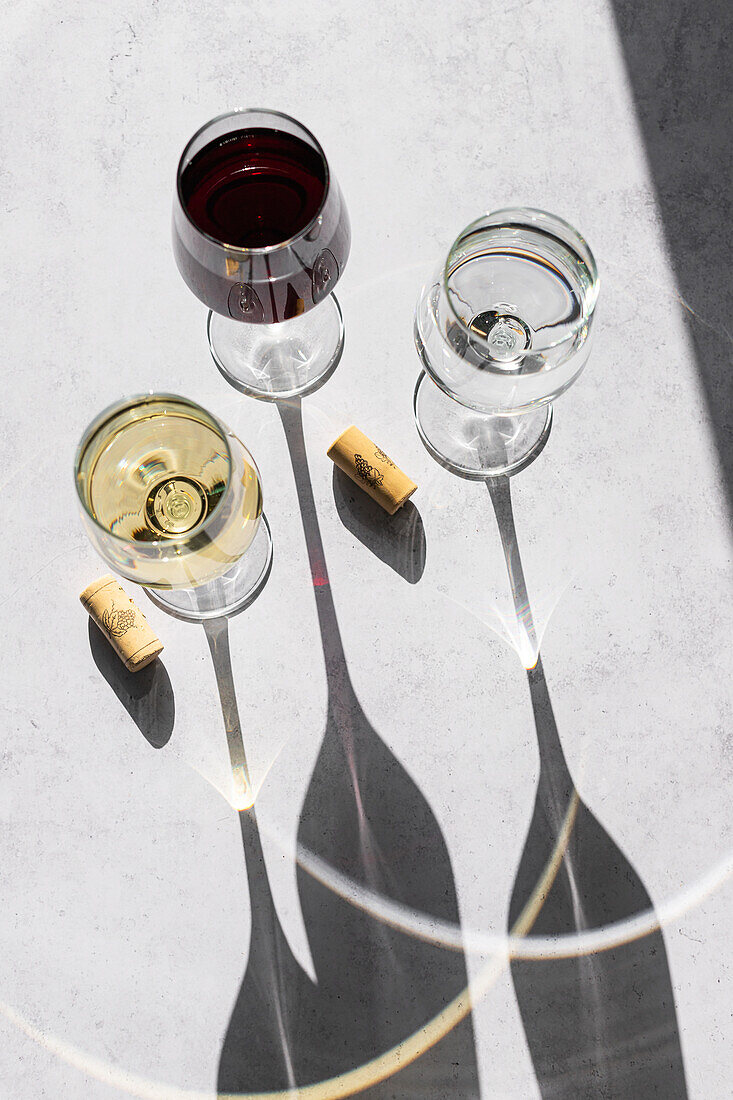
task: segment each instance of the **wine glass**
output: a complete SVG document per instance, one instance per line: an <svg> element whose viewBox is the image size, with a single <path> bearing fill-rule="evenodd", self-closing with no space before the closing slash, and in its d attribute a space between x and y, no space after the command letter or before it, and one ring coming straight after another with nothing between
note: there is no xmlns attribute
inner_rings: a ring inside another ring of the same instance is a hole
<svg viewBox="0 0 733 1100"><path fill-rule="evenodd" d="M122 400L102 412L85 431L76 453L75 480L82 519L94 547L117 573L147 588L152 601L178 617L196 622L234 613L250 603L267 579L273 554L268 524L263 514L260 478L255 462L240 440L211 414L187 398L164 393L142 395Z"/></svg>
<svg viewBox="0 0 733 1100"><path fill-rule="evenodd" d="M209 121L189 140L179 162L173 212L173 247L178 268L189 288L209 307L208 332L210 351L219 370L232 385L251 396L274 400L306 394L324 382L338 364L344 343L343 317L333 291L347 260L350 247L350 224L344 200L321 147L313 135L297 121L276 111L254 109L229 112Z"/></svg>
<svg viewBox="0 0 733 1100"><path fill-rule="evenodd" d="M565 221L545 211L517 207L483 215L461 232L431 281L423 289L416 308L414 338L424 368L415 390L414 409L419 435L434 458L457 475L476 480L519 471L540 452L548 437L552 419L552 401L566 390L578 376L588 359L599 281L594 257L584 238Z"/></svg>

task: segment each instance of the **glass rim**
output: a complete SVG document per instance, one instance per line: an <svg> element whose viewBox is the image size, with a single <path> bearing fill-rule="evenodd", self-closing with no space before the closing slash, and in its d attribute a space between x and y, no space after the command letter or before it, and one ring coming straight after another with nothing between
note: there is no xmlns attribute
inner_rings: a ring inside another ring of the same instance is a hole
<svg viewBox="0 0 733 1100"><path fill-rule="evenodd" d="M77 496L83 511L93 525L104 533L105 537L121 545L129 546L134 540L117 535L97 519L90 510L80 488L80 465L82 458L95 436L119 413L150 398L174 401L182 404L203 415L219 433L224 444L228 465L228 476L225 489L211 511L195 526L181 535L147 540L142 545L152 547L164 547L172 544L183 546L206 531L211 521L216 517L221 505L231 489L231 473L233 466L233 458L225 426L205 408L189 398L168 392L147 391L116 400L101 411L86 427L76 448L74 464L74 480ZM259 479L259 471L254 467ZM253 464L252 456L247 453Z"/></svg>
<svg viewBox="0 0 733 1100"><path fill-rule="evenodd" d="M593 292L588 305L581 316L565 333L562 337L531 347L529 351L546 351L573 340L584 326L589 323L593 315L597 301L600 287L600 279L594 255L588 243L579 231L561 217L543 209L528 207L506 207L491 211L487 211L471 222L457 235L450 247L445 261L441 266L441 286L452 314L461 329L468 335L472 331L457 311L454 305L448 284L450 260L451 256L465 238L482 227L488 230L494 227L485 225L486 220L508 215L515 216L517 223L532 229L532 216L540 216L535 223L542 232L542 220L546 219L566 230L572 239L577 240L586 256L579 252L591 273ZM575 247L567 241L558 238L565 247Z"/></svg>
<svg viewBox="0 0 733 1100"><path fill-rule="evenodd" d="M307 234L322 214L330 189L330 168L324 151L317 138L303 123L288 114L268 108L242 108L224 112L211 118L198 129L187 142L179 159L176 175L176 193L178 205L185 217L196 233L220 248L244 255L256 254L260 255L273 253L290 246ZM248 248L227 243L203 230L190 216L183 198L181 187L181 181L185 158L194 142L211 126L226 119L249 114L265 114L291 122L310 138L323 163L325 174L323 195L318 208L305 227L286 240L271 245Z"/></svg>

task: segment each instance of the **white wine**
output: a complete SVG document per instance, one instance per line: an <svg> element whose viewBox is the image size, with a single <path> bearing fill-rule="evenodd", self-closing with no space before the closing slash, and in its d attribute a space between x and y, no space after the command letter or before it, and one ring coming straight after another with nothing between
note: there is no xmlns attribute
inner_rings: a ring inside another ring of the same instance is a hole
<svg viewBox="0 0 733 1100"><path fill-rule="evenodd" d="M246 552L257 530L262 510L261 484L254 462L239 440L200 407L183 398L156 394L129 400L108 410L90 427L80 445L76 467L77 486L88 531L99 552L120 572L138 583L157 588L193 588L225 573Z"/></svg>

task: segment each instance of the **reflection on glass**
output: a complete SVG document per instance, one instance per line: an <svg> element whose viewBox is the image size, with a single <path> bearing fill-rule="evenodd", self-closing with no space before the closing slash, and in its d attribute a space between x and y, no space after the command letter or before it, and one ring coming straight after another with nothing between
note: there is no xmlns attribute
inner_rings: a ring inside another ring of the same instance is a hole
<svg viewBox="0 0 733 1100"><path fill-rule="evenodd" d="M194 294L209 307L209 342L214 361L224 376L239 389L259 398L278 399L308 392L325 379L338 363L343 345L343 322L333 291L347 261L350 247L350 224L342 195L319 143L305 127L287 115L265 110L244 110L219 116L202 127L186 145L179 164L173 211L173 247L179 271Z"/></svg>
<svg viewBox="0 0 733 1100"><path fill-rule="evenodd" d="M197 620L235 611L244 604L269 567L272 546L263 516L260 478L252 457L238 438L204 409L185 398L167 394L150 394L124 400L102 413L85 432L76 455L75 478L83 522L94 547L118 574L156 591L154 600L173 613Z"/></svg>
<svg viewBox="0 0 733 1100"><path fill-rule="evenodd" d="M569 224L545 212L528 209L509 209L482 216L459 235L439 269L420 294L415 317L415 341L424 369L415 392L415 414L419 432L430 453L446 467L464 477L478 479L519 470L535 457L546 441L551 425L551 402L574 382L588 358L593 317L599 286L595 260L585 240Z"/></svg>

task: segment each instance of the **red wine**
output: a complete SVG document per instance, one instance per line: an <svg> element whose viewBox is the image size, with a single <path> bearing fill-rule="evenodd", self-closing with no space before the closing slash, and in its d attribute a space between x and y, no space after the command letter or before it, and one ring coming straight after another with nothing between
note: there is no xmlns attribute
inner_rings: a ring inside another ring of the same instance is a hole
<svg viewBox="0 0 733 1100"><path fill-rule="evenodd" d="M177 265L190 289L215 312L249 323L271 323L286 320L313 308L334 289L350 251L349 219L337 184L331 177L320 147L284 130L258 127L231 131L202 146L178 171L178 202L174 205L173 242Z"/></svg>
<svg viewBox="0 0 733 1100"><path fill-rule="evenodd" d="M181 177L181 194L188 215L199 228L222 243L249 249L279 244L297 235L312 221L323 201L326 185L326 167L318 151L296 136L279 131L259 128L231 133L204 147L185 168Z"/></svg>

